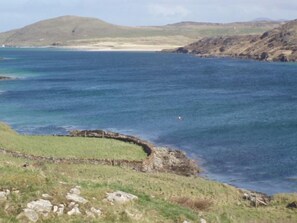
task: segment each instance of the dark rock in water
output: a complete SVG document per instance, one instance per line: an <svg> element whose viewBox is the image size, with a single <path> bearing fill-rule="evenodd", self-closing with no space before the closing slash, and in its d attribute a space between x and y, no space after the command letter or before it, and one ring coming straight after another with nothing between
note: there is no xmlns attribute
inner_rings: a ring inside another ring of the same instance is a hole
<svg viewBox="0 0 297 223"><path fill-rule="evenodd" d="M278 60L282 62L288 62L288 58L283 54L281 54L280 56L279 54Z"/></svg>
<svg viewBox="0 0 297 223"><path fill-rule="evenodd" d="M11 80L14 79L10 77L0 76L0 81L7 80Z"/></svg>
<svg viewBox="0 0 297 223"><path fill-rule="evenodd" d="M267 52L263 52L260 57L260 60L267 60L269 56Z"/></svg>
<svg viewBox="0 0 297 223"><path fill-rule="evenodd" d="M190 52L186 49L182 47L179 48L175 51L178 53L186 53Z"/></svg>
<svg viewBox="0 0 297 223"><path fill-rule="evenodd" d="M297 209L297 202L291 202L293 203L289 203L286 207L292 209Z"/></svg>

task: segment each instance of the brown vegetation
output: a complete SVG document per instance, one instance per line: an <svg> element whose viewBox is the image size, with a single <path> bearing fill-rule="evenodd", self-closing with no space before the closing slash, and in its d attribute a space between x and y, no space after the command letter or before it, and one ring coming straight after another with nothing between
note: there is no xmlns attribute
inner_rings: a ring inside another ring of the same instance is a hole
<svg viewBox="0 0 297 223"><path fill-rule="evenodd" d="M172 199L173 202L188 208L192 209L196 211L205 211L209 209L212 205L214 203L210 200L197 198L181 197L176 197Z"/></svg>

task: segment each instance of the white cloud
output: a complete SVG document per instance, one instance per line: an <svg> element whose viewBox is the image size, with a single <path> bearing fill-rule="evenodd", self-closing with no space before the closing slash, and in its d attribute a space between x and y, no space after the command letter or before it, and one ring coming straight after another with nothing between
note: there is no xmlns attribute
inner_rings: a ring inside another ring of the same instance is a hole
<svg viewBox="0 0 297 223"><path fill-rule="evenodd" d="M154 4L150 4L149 6L148 4L148 9L149 13L155 16L170 17L185 17L189 15L190 13L190 12L186 7L179 5L174 5Z"/></svg>

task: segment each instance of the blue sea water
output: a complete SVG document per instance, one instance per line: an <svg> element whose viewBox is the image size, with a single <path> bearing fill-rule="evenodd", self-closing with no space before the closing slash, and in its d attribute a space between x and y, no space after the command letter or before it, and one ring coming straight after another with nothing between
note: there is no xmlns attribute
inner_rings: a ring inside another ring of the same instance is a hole
<svg viewBox="0 0 297 223"><path fill-rule="evenodd" d="M39 49L0 49L0 56L6 59L0 61L0 76L11 76L19 79L11 81L0 81L0 119L13 126L19 132L29 134L60 134L72 129L106 129L139 136L158 144L182 149L203 166L206 177L250 189L268 193L297 192L297 63L267 63L247 60L225 59L206 59L185 55L154 53L124 52L87 52ZM179 121L178 116L183 117Z"/></svg>

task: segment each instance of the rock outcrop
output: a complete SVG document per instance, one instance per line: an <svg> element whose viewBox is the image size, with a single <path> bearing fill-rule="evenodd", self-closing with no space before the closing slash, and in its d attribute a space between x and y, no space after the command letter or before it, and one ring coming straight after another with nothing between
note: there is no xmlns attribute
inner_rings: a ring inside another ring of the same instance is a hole
<svg viewBox="0 0 297 223"><path fill-rule="evenodd" d="M203 57L231 57L251 59L266 61L297 62L297 20L294 20L279 27L266 32L261 35L228 36L205 38L181 48L176 49L170 52L183 53L188 53Z"/></svg>
<svg viewBox="0 0 297 223"><path fill-rule="evenodd" d="M259 206L267 206L271 200L271 198L265 194L254 192L253 192L246 190L241 190L243 193L243 198L246 200L250 201L252 206L256 207Z"/></svg>

